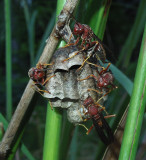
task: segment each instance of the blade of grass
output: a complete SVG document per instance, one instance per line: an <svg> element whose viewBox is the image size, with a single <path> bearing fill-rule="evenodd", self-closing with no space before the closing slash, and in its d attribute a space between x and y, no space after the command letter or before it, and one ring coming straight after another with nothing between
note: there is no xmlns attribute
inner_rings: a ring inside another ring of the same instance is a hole
<svg viewBox="0 0 146 160"><path fill-rule="evenodd" d="M26 22L27 29L28 31L30 19L30 15L29 10L27 5L26 0L22 0L23 5L24 9L24 13Z"/></svg>
<svg viewBox="0 0 146 160"><path fill-rule="evenodd" d="M64 160L66 159L69 148L69 146L71 139L72 135L71 134L74 128L73 124L70 123L67 118L67 114L64 110L63 115L63 124L61 138L61 140L60 147L61 145L60 150L60 160Z"/></svg>
<svg viewBox="0 0 146 160"><path fill-rule="evenodd" d="M31 66L33 65L34 61L34 47L35 41L34 43L35 39L34 38L35 34L35 30L34 25L36 20L37 12L38 11L34 11L31 16L29 10L29 9L27 4L25 0L21 1L23 2L23 4L25 19L27 28L28 36L28 42L29 50L30 58L30 62Z"/></svg>
<svg viewBox="0 0 146 160"><path fill-rule="evenodd" d="M52 30L55 23L55 19L56 13L54 12L51 17L51 19L50 19L45 31L43 36L41 40L39 48L36 54L35 62L34 62L33 66L37 63L42 52L45 46L46 42L46 40L49 36Z"/></svg>
<svg viewBox="0 0 146 160"><path fill-rule="evenodd" d="M36 160L32 155L31 153L24 144L22 144L21 149L23 153L28 159L29 160Z"/></svg>
<svg viewBox="0 0 146 160"><path fill-rule="evenodd" d="M11 55L12 57L11 52L11 23L10 6L10 0L6 0L4 1L5 3L4 2L5 10L5 23L6 37L5 35L6 41L6 61L5 59L6 63L6 116L8 120L10 120L12 115L12 65L11 58L12 60Z"/></svg>
<svg viewBox="0 0 146 160"><path fill-rule="evenodd" d="M21 139L23 135L25 127L24 129L23 127L23 129L19 135L19 137L18 137L16 142L11 151L11 153L10 153L8 158L6 159L9 160L13 160L16 152L20 143Z"/></svg>
<svg viewBox="0 0 146 160"><path fill-rule="evenodd" d="M128 34L128 38L126 38L126 40L125 44L124 44L119 57L119 61L117 62L117 66L121 65L126 68L129 64L130 59L132 54L132 52L136 46L137 43L140 37L144 27L146 19L146 2L145 0L141 0L137 13L135 20L135 21L129 35Z"/></svg>
<svg viewBox="0 0 146 160"><path fill-rule="evenodd" d="M146 122L145 124L146 120L146 114L144 114L144 117L142 127L140 136L140 140L137 152L136 157L135 159L138 160L145 160L146 158L145 146L142 144L146 144Z"/></svg>
<svg viewBox="0 0 146 160"><path fill-rule="evenodd" d="M23 154L24 152L24 154L28 159L29 160L35 160L35 159L31 154L27 148L23 143L21 146L21 150ZM15 147L13 147L12 153L13 153L13 157L12 155L9 156L12 157L8 160L13 159L14 154L15 155L14 153L16 153L16 149L18 148L18 144L19 144L23 134L23 130L21 134L20 134L18 139L15 145ZM6 130L8 126L8 122L7 121L1 113L0 114L0 122L2 122L4 129L5 130Z"/></svg>
<svg viewBox="0 0 146 160"><path fill-rule="evenodd" d="M67 159L72 160L76 160L77 158L77 153L76 155L77 151L78 140L77 135L78 137L78 126L76 126L74 130L72 141L70 147L69 158Z"/></svg>
<svg viewBox="0 0 146 160"><path fill-rule="evenodd" d="M44 145L43 156L43 160L53 160L51 159L55 160L59 159L59 150L60 142L60 138L62 123L62 117L61 112L57 109L53 109L52 111L50 105L48 105L47 108L47 114L46 121L45 134Z"/></svg>
<svg viewBox="0 0 146 160"><path fill-rule="evenodd" d="M37 15L37 11L34 11L32 14L29 25L28 36L29 48L31 63L31 67L33 65L34 61L34 54L35 50L34 52L35 37L35 23Z"/></svg>
<svg viewBox="0 0 146 160"><path fill-rule="evenodd" d="M46 121L45 134L44 145L43 156L43 160L58 160L60 155L59 152L60 143L60 139L62 124L62 115L58 108L54 108L52 112L49 102L47 106L47 114ZM58 0L57 2L57 6L56 15L60 15L59 14L63 7L66 1L64 0ZM59 46L59 47L64 46L64 42L61 42Z"/></svg>
<svg viewBox="0 0 146 160"><path fill-rule="evenodd" d="M109 12L110 7L112 0L101 0L103 1L99 0L101 1L98 0L97 3L97 4L101 4L100 5L99 11L98 9L95 14L91 17L90 26L93 30L95 34L97 34L98 37L102 40L103 38L106 26L106 24Z"/></svg>
<svg viewBox="0 0 146 160"><path fill-rule="evenodd" d="M124 133L123 140L120 153L119 160L131 159L135 159L135 157L137 149L141 127L144 114L145 107L146 101L146 59L146 24L141 47L140 52L136 73L134 82L134 86L131 99L130 102L127 120Z"/></svg>

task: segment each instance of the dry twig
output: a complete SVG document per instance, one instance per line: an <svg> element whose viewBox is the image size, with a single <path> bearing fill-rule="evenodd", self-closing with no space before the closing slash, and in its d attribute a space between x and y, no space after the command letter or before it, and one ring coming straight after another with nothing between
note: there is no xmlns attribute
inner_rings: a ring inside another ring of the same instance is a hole
<svg viewBox="0 0 146 160"><path fill-rule="evenodd" d="M108 159L112 160L116 160L118 159L121 146L123 136L126 120L128 111L128 107L130 106L128 106L125 111L122 117L116 130L114 135L115 139L115 142L108 146L106 150L102 159L103 160L110 160Z"/></svg>

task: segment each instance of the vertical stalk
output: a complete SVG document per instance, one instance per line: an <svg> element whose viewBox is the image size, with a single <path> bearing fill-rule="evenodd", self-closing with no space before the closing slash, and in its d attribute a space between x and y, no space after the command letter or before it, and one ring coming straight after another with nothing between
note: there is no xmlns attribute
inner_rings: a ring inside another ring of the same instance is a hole
<svg viewBox="0 0 146 160"><path fill-rule="evenodd" d="M96 35L102 40L103 40L105 30L106 26L107 19L108 17L109 11L112 1L113 0L98 0L98 4L100 4L100 6L99 10L95 11L97 12L91 17L90 24L90 26L93 30Z"/></svg>
<svg viewBox="0 0 146 160"><path fill-rule="evenodd" d="M59 158L59 151L60 141L60 137L62 125L62 117L61 112L56 109L51 110L51 108L48 104L47 109L47 116L46 120L45 135L44 147L43 156L43 160L58 160Z"/></svg>
<svg viewBox="0 0 146 160"><path fill-rule="evenodd" d="M36 66L35 65L38 61L41 54L43 50L43 48L44 48L46 43L45 42L48 37L48 34L49 36L51 32L55 23L55 18L56 14L55 11L54 11L51 17L51 19L50 19L48 24L42 37L40 45L35 56L35 61L34 61L32 66Z"/></svg>
<svg viewBox="0 0 146 160"><path fill-rule="evenodd" d="M43 160L58 160L60 155L59 152L60 143L60 139L62 124L62 112L55 108L52 111L50 105L48 102L47 111L46 123L45 132L44 147L43 156ZM66 0L58 0L57 2L57 6L56 15L58 16L64 5L65 1ZM62 41L59 46L60 47L64 45L64 42Z"/></svg>
<svg viewBox="0 0 146 160"><path fill-rule="evenodd" d="M123 67L127 68L129 64L132 54L132 52L136 46L141 35L145 24L146 16L146 2L145 0L141 0L138 8L137 14L135 20L135 21L131 30L130 33L126 39L125 44L124 44L119 57L119 61L117 62L117 66L122 65L122 67Z"/></svg>
<svg viewBox="0 0 146 160"><path fill-rule="evenodd" d="M120 153L119 160L122 160L135 159L139 138L140 133L143 119L144 115L146 100L146 24L144 33L138 61L134 83L134 86L131 99L130 102L127 120L124 133L123 140Z"/></svg>
<svg viewBox="0 0 146 160"><path fill-rule="evenodd" d="M26 0L23 0L24 12L26 23L28 35L28 42L29 50L30 58L30 62L31 66L33 65L34 61L34 51L35 35L35 30L34 28L36 27L34 27L36 19L37 13L37 11L34 11L31 16L29 10Z"/></svg>
<svg viewBox="0 0 146 160"><path fill-rule="evenodd" d="M6 37L5 35L6 43L6 115L8 120L10 120L12 115L12 75L11 71L12 66L11 61L11 25L10 8L10 0L6 0L4 1L5 7L5 25Z"/></svg>

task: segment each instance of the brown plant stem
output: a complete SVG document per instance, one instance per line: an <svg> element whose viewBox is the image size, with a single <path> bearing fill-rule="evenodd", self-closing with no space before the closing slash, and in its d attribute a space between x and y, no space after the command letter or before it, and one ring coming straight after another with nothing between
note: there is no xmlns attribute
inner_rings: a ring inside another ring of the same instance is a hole
<svg viewBox="0 0 146 160"><path fill-rule="evenodd" d="M107 160L109 159L116 160L118 159L121 146L123 136L124 132L125 125L127 117L128 110L129 106L128 106L125 111L118 125L116 130L115 131L114 135L115 139L114 143L113 143L107 147L107 148L103 156L102 160Z"/></svg>

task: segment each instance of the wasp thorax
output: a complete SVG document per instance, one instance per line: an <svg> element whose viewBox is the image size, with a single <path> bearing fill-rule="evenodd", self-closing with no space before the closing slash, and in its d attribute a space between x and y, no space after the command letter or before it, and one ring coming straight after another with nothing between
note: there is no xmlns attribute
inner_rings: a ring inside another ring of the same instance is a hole
<svg viewBox="0 0 146 160"><path fill-rule="evenodd" d="M92 104L89 108L89 113L91 116L99 114L98 113L98 108L96 107L97 106Z"/></svg>

